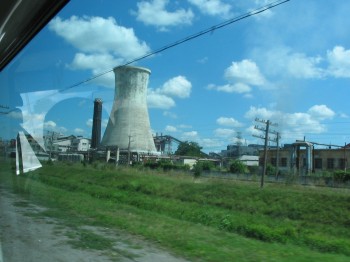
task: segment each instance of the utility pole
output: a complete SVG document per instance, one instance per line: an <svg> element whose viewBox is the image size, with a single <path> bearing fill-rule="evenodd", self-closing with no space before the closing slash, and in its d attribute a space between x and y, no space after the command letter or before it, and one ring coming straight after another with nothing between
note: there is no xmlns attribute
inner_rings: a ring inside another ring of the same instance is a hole
<svg viewBox="0 0 350 262"><path fill-rule="evenodd" d="M127 159L128 162L127 164L129 167L130 163L130 158L131 154L130 150L131 138L133 136L129 135L128 138L129 139L128 142L128 161Z"/></svg>
<svg viewBox="0 0 350 262"><path fill-rule="evenodd" d="M279 141L280 137L279 132L277 132L276 139L277 146L276 155L276 171L275 175L277 181L278 178L279 168Z"/></svg>
<svg viewBox="0 0 350 262"><path fill-rule="evenodd" d="M271 123L270 120L261 120L257 118L256 117L255 121L266 125L266 127L261 127L257 125L255 125L255 129L266 132L265 133L265 135L259 135L261 136L253 135L254 136L263 139L264 139L264 154L263 167L263 171L261 177L261 182L260 187L263 188L264 184L264 178L266 174L267 162L267 157L268 141L276 142L276 139L273 139L273 140L269 138L269 133L276 134L278 133L275 131L271 131L269 130L270 126L277 126L277 124Z"/></svg>

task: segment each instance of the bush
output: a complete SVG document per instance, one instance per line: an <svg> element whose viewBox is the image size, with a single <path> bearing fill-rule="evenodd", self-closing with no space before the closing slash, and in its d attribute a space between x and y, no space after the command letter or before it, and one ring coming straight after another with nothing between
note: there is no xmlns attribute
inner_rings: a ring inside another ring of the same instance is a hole
<svg viewBox="0 0 350 262"><path fill-rule="evenodd" d="M203 169L202 165L197 162L193 167L193 169L192 169L194 173L194 177L199 177L201 174L203 170Z"/></svg>
<svg viewBox="0 0 350 262"><path fill-rule="evenodd" d="M242 161L238 160L234 160L230 165L229 168L231 173L238 174L245 174L249 172L248 168L247 167Z"/></svg>
<svg viewBox="0 0 350 262"><path fill-rule="evenodd" d="M350 172L344 172L344 170L336 170L335 172L334 170L333 176L335 180L335 181L344 183L348 181L350 181Z"/></svg>
<svg viewBox="0 0 350 262"><path fill-rule="evenodd" d="M267 164L266 169L266 175L268 176L272 176L276 175L276 167L275 167L271 164Z"/></svg>

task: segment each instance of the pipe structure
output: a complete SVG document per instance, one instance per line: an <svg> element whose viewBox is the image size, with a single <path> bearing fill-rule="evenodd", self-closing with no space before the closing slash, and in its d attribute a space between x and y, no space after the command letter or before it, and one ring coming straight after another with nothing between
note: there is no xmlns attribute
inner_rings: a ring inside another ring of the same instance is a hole
<svg viewBox="0 0 350 262"><path fill-rule="evenodd" d="M121 151L138 152L153 154L159 154L156 150L151 130L147 105L147 89L149 78L151 71L148 69L140 67L126 66L121 66L114 68L115 78L115 95L112 109L107 126L101 144L103 146L117 146Z"/></svg>

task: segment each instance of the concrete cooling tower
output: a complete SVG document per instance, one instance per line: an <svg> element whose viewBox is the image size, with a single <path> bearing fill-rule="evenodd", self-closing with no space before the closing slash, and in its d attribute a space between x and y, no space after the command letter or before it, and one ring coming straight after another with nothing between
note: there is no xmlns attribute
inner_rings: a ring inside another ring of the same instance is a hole
<svg viewBox="0 0 350 262"><path fill-rule="evenodd" d="M130 151L157 154L151 131L147 105L147 89L150 72L148 69L139 67L125 66L121 66L114 69L115 77L115 93L114 102L107 127L100 145L105 146L117 146L121 150L127 150L130 146Z"/></svg>

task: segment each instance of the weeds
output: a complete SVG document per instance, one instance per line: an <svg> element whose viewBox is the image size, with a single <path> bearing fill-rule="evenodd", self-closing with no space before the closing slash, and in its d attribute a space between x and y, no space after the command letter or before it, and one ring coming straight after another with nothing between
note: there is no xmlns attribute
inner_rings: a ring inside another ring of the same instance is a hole
<svg viewBox="0 0 350 262"><path fill-rule="evenodd" d="M350 257L350 233L348 229L350 213L349 191L280 185L270 185L263 190L258 190L258 184L251 182L220 181L200 178L201 183L196 183L187 175L174 174L168 175L152 174L146 170L117 167L113 169L100 170L90 166L84 167L80 164L72 167L64 165L47 166L25 178L21 177L15 178L16 188L23 191L28 190L21 181L25 179L29 183L43 183L53 195L41 200L86 216L103 225L115 225L135 233L144 235L176 249L179 244L184 249L192 250L189 246L190 233L198 226L204 226L200 230L204 233L220 231L220 238L229 237L232 233L267 243L293 244L303 248L324 252L322 257L327 257L326 253L333 253ZM216 250L212 242L205 252L199 246L208 261L220 261L219 256L214 259L209 250ZM39 194L39 190L32 190L33 194ZM193 256L195 252L186 251ZM227 252L222 250L222 256ZM280 250L285 249L279 245ZM203 234L200 238L206 238ZM54 194L55 190L60 193ZM182 236L177 232L182 232Z"/></svg>

